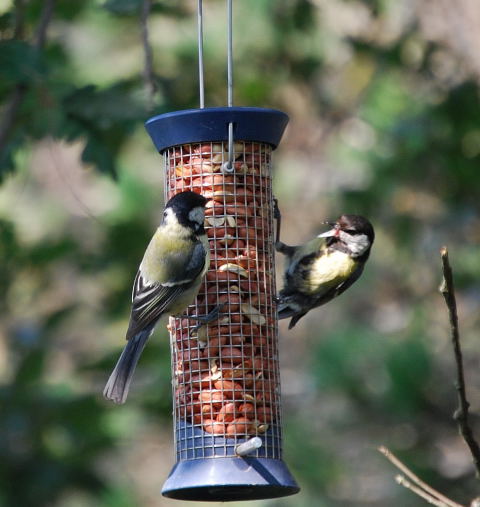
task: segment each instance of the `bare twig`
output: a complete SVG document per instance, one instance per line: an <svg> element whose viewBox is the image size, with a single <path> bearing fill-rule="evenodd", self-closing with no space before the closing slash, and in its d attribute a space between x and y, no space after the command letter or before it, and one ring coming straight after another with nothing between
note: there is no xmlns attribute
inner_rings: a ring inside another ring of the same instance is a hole
<svg viewBox="0 0 480 507"><path fill-rule="evenodd" d="M144 51L144 66L143 75L147 97L148 103L148 107L151 111L154 106L154 101L156 89L155 77L153 67L153 53L149 38L148 22L148 18L150 14L152 4L152 0L143 0L140 19L141 29L142 43Z"/></svg>
<svg viewBox="0 0 480 507"><path fill-rule="evenodd" d="M28 89L27 85L23 83L19 83L11 93L9 98L4 108L4 112L0 124L0 154L3 152L7 144L19 110ZM43 48L46 39L47 29L52 17L55 3L56 0L45 0L38 25L33 41L33 45L38 52ZM18 37L23 33L23 13L20 11L23 6L23 2L18 2L16 14L17 18L15 32Z"/></svg>
<svg viewBox="0 0 480 507"><path fill-rule="evenodd" d="M456 420L460 432L471 453L476 470L476 476L480 479L480 448L474 437L468 418L469 403L466 396L466 389L459 331L457 310L452 270L449 261L447 247L442 247L440 253L441 253L443 273L443 279L440 289L448 309L451 332L451 338L454 351L457 373L455 385L457 393L459 407L454 411L454 419Z"/></svg>
<svg viewBox="0 0 480 507"><path fill-rule="evenodd" d="M13 39L22 39L24 35L25 17L24 9L25 7L25 0L15 0L14 5L14 20L15 18L14 26Z"/></svg>
<svg viewBox="0 0 480 507"><path fill-rule="evenodd" d="M429 503L438 507L449 507L450 504L448 504L440 500L438 500L429 494L419 487L409 481L402 475L397 475L395 479L398 484L413 492L413 493L427 501Z"/></svg>
<svg viewBox="0 0 480 507"><path fill-rule="evenodd" d="M41 14L39 23L36 30L33 43L35 48L38 50L42 49L46 41L47 29L52 17L56 0L46 0L43 4L43 8Z"/></svg>
<svg viewBox="0 0 480 507"><path fill-rule="evenodd" d="M436 490L423 481L415 474L402 462L387 448L384 446L377 448L390 462L404 474L411 479L411 481L416 485L416 489L406 485L404 479L402 482L396 481L400 484L415 492L418 487L423 493L421 496L426 499L427 496L439 503L433 505L441 505L447 507L464 507L464 506L453 501ZM409 481L406 481L409 485Z"/></svg>

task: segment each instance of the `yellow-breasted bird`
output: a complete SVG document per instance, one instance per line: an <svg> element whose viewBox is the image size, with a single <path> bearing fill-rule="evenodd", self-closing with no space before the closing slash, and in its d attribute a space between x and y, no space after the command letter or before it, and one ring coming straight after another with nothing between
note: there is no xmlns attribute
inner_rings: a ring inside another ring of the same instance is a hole
<svg viewBox="0 0 480 507"><path fill-rule="evenodd" d="M339 217L335 223L325 222L333 228L303 245L295 246L289 246L279 241L279 222L277 222L277 240L275 246L276 250L286 255L288 259L284 275L284 286L278 296L278 315L279 319L291 318L289 325L289 330L310 310L325 304L345 291L359 278L362 273L370 252L375 236L373 227L367 219L358 215L347 214Z"/></svg>
<svg viewBox="0 0 480 507"><path fill-rule="evenodd" d="M117 403L124 403L128 394L129 388L136 365L149 337L161 316L180 315L193 300L198 293L203 277L209 266L209 246L204 227L205 204L208 200L198 193L187 191L176 195L169 200L165 207L162 220L147 248L133 284L131 316L126 336L127 343L103 391L104 397ZM195 320L202 320L200 316Z"/></svg>

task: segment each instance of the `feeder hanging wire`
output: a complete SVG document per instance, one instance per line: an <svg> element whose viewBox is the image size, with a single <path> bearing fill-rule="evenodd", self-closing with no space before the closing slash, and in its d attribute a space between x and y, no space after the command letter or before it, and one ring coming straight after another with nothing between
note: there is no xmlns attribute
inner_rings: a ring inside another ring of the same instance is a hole
<svg viewBox="0 0 480 507"><path fill-rule="evenodd" d="M233 27L232 18L232 0L227 0L227 31L228 29L227 38L227 103L228 107L233 107L233 46L232 25Z"/></svg>
<svg viewBox="0 0 480 507"><path fill-rule="evenodd" d="M197 9L197 16L198 38L198 58L199 80L199 104L201 110L205 107L204 86L204 67L203 44L203 11L202 4L203 0L198 0Z"/></svg>
<svg viewBox="0 0 480 507"><path fill-rule="evenodd" d="M227 103L228 107L233 107L233 39L232 4L232 0L227 0ZM231 121L228 126L228 159L223 168L225 172L233 172L234 167L233 163L234 159L233 146L233 124Z"/></svg>

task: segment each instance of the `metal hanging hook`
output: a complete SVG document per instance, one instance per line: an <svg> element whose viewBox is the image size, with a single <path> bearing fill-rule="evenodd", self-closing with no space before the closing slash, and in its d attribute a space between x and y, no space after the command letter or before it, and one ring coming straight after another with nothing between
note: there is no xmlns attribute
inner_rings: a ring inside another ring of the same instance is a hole
<svg viewBox="0 0 480 507"><path fill-rule="evenodd" d="M232 34L233 30L232 13L232 0L227 0L227 103L228 107L233 107L233 38ZM223 165L223 170L226 172L233 172L234 168L233 161L234 161L233 140L233 122L228 123L228 159Z"/></svg>
<svg viewBox="0 0 480 507"><path fill-rule="evenodd" d="M202 0L198 0L197 7L197 13L198 47L198 58L199 80L199 95L200 109L203 109L205 106L204 93L204 69L203 46L203 15Z"/></svg>

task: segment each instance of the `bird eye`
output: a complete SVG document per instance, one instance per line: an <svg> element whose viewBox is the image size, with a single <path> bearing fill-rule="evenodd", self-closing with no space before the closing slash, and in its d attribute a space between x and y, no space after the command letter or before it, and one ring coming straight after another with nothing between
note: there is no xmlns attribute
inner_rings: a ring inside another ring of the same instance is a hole
<svg viewBox="0 0 480 507"><path fill-rule="evenodd" d="M354 235L358 234L358 231L353 229L347 229L343 232L345 232L350 235Z"/></svg>

